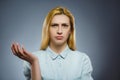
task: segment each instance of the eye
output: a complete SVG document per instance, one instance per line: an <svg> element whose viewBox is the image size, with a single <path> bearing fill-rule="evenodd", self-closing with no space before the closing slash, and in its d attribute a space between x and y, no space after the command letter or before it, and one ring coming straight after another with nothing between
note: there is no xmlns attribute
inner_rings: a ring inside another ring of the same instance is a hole
<svg viewBox="0 0 120 80"><path fill-rule="evenodd" d="M57 27L59 25L57 24L51 24L51 27Z"/></svg>
<svg viewBox="0 0 120 80"><path fill-rule="evenodd" d="M63 27L65 28L69 27L69 25L65 23L66 24L62 24Z"/></svg>

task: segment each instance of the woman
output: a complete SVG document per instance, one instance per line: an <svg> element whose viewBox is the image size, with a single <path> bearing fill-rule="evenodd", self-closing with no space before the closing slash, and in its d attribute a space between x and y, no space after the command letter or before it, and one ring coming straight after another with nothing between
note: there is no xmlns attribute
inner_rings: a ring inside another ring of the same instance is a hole
<svg viewBox="0 0 120 80"><path fill-rule="evenodd" d="M92 76L91 76L93 68L92 70L92 67L91 62L88 56L84 53L82 53L76 50L75 37L75 33L74 18L70 11L67 9L63 7L56 7L49 12L45 19L43 26L42 35L42 39L40 51L35 52L31 54L31 53L26 51L23 47L21 49L19 44L13 43L11 48L14 54L20 58L27 61L24 62L24 73L27 80L30 80L32 77L32 80L41 80L39 79L46 80L93 80Z"/></svg>

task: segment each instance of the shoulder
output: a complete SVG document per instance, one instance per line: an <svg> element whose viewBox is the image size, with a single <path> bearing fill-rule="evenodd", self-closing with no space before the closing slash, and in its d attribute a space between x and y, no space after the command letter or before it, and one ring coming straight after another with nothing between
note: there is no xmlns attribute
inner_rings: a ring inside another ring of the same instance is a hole
<svg viewBox="0 0 120 80"><path fill-rule="evenodd" d="M71 56L74 56L72 57L79 61L83 63L91 63L90 57L86 54L88 53L81 52L76 50L77 51L71 51Z"/></svg>
<svg viewBox="0 0 120 80"><path fill-rule="evenodd" d="M84 58L82 59L86 58L90 58L89 57L86 53L82 52L75 50L77 51L71 51L72 54L80 58Z"/></svg>
<svg viewBox="0 0 120 80"><path fill-rule="evenodd" d="M36 56L36 58L37 56L39 60L42 61L45 59L46 59L46 58L48 54L49 53L45 50L41 50L37 51L31 53Z"/></svg>
<svg viewBox="0 0 120 80"><path fill-rule="evenodd" d="M32 54L36 56L37 58L38 56L38 60L39 59L44 57L46 52L43 50L38 50L40 51L35 51L30 54ZM30 68L30 63L29 63L26 61L24 61L23 64L24 65Z"/></svg>
<svg viewBox="0 0 120 80"><path fill-rule="evenodd" d="M83 65L91 69L92 71L92 66L90 58L86 53L78 51L72 51L73 53L80 62L84 64Z"/></svg>

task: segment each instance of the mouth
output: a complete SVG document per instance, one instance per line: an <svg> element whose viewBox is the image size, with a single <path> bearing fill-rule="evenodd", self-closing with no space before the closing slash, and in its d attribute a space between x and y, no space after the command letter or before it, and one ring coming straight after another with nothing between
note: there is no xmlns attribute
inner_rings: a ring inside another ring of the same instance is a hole
<svg viewBox="0 0 120 80"><path fill-rule="evenodd" d="M58 40L62 40L63 38L63 36L56 36L55 38Z"/></svg>

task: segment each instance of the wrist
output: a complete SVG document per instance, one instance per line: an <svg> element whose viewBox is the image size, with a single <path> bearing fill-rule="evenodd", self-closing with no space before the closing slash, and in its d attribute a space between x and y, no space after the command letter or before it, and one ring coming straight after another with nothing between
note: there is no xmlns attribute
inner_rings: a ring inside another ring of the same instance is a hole
<svg viewBox="0 0 120 80"><path fill-rule="evenodd" d="M34 59L31 63L31 65L34 65L39 63L39 61L37 57L36 59Z"/></svg>

